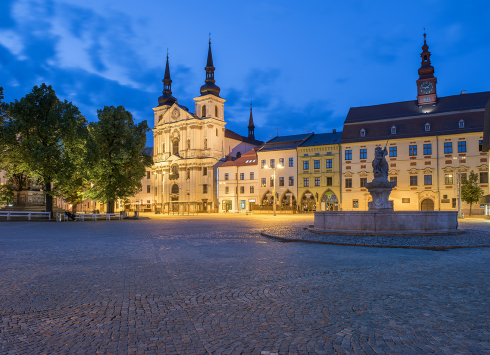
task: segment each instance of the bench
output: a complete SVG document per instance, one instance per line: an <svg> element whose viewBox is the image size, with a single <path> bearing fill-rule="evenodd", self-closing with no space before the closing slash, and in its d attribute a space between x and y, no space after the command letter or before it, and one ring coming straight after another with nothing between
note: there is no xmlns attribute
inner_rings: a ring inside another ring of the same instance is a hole
<svg viewBox="0 0 490 355"><path fill-rule="evenodd" d="M31 218L32 217L39 217L43 218L47 217L50 221L51 219L51 213L49 212L41 212L21 211L0 211L0 217L5 217L8 219L6 220L11 220L12 217L27 217L30 222Z"/></svg>

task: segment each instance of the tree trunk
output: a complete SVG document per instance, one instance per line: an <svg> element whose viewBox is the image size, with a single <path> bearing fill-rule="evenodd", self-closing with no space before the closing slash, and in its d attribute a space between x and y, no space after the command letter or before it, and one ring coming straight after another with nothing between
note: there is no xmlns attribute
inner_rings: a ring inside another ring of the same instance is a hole
<svg viewBox="0 0 490 355"><path fill-rule="evenodd" d="M110 213L114 213L114 207L115 203L112 199L111 201L108 201L107 206L107 211L105 212Z"/></svg>
<svg viewBox="0 0 490 355"><path fill-rule="evenodd" d="M46 212L50 212L51 216L52 218L53 216L53 200L52 196L47 193L50 192L51 192L51 183L49 182L45 184L45 200L46 198L45 206Z"/></svg>
<svg viewBox="0 0 490 355"><path fill-rule="evenodd" d="M469 216L471 216L472 203L470 203L470 207Z"/></svg>

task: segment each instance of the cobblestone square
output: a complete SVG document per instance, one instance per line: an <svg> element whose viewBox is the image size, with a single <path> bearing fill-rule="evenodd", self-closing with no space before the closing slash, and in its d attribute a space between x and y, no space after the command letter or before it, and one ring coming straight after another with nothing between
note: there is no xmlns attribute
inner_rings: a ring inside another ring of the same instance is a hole
<svg viewBox="0 0 490 355"><path fill-rule="evenodd" d="M150 219L117 221L77 222L0 222L0 354L258 354L265 352L284 354L490 354L490 248L457 249L445 251L358 247L278 242L260 235L263 229L306 227L314 221L312 215L266 216L222 215L204 216L150 216ZM473 232L490 233L490 223L482 220L468 220L460 223L469 239Z"/></svg>

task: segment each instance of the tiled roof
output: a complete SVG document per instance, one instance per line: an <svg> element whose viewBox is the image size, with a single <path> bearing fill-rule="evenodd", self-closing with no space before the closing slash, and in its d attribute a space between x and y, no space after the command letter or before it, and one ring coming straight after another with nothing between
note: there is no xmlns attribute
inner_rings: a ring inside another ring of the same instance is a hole
<svg viewBox="0 0 490 355"><path fill-rule="evenodd" d="M417 101L411 101L364 107L351 108L344 124L341 142L345 143L415 137L458 134L462 133L483 131L484 115L483 109L490 98L490 91L472 94L464 94L438 98L436 106L429 105L419 108ZM459 128L459 120L464 120L464 128ZM425 127L426 123L430 123L430 130L426 132ZM391 134L391 129L394 125L396 129L396 134ZM361 129L365 129L365 136L361 137L360 133Z"/></svg>
<svg viewBox="0 0 490 355"><path fill-rule="evenodd" d="M258 164L257 157L257 152L258 148L254 148L248 152L244 153L241 157L233 161L228 161L220 165L220 167L233 166L245 166L256 165Z"/></svg>
<svg viewBox="0 0 490 355"><path fill-rule="evenodd" d="M260 148L260 152L267 151L284 150L295 149L308 138L314 134L312 132L307 134L296 135L286 136L279 136L272 139L265 143L263 147Z"/></svg>
<svg viewBox="0 0 490 355"><path fill-rule="evenodd" d="M225 129L225 137L228 138L236 140L245 142L250 144L259 146L263 144L263 142L261 141L251 139L247 137L242 136L228 129Z"/></svg>
<svg viewBox="0 0 490 355"><path fill-rule="evenodd" d="M339 144L342 136L342 132L331 132L333 133L329 133L315 134L303 142L300 146L301 147L316 146L334 144Z"/></svg>

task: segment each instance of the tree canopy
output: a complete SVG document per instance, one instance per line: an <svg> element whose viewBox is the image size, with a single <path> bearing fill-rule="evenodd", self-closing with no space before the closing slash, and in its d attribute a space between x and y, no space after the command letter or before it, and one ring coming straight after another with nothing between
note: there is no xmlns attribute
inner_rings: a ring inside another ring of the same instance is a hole
<svg viewBox="0 0 490 355"><path fill-rule="evenodd" d="M462 182L461 193L461 200L470 204L470 217L471 213L472 204L478 202L480 198L483 194L483 189L477 184L478 180L478 175L471 170L469 176L465 181Z"/></svg>
<svg viewBox="0 0 490 355"><path fill-rule="evenodd" d="M93 186L84 192L84 197L103 202L108 204L108 212L114 212L114 201L118 199L125 199L136 194L141 188L141 179L145 176L146 168L152 165L152 158L143 151L146 145L146 133L150 130L145 119L140 124L135 124L131 113L125 110L123 106L107 106L97 112L99 121L89 124L88 128L89 132L88 151L89 160L92 162L90 176Z"/></svg>

